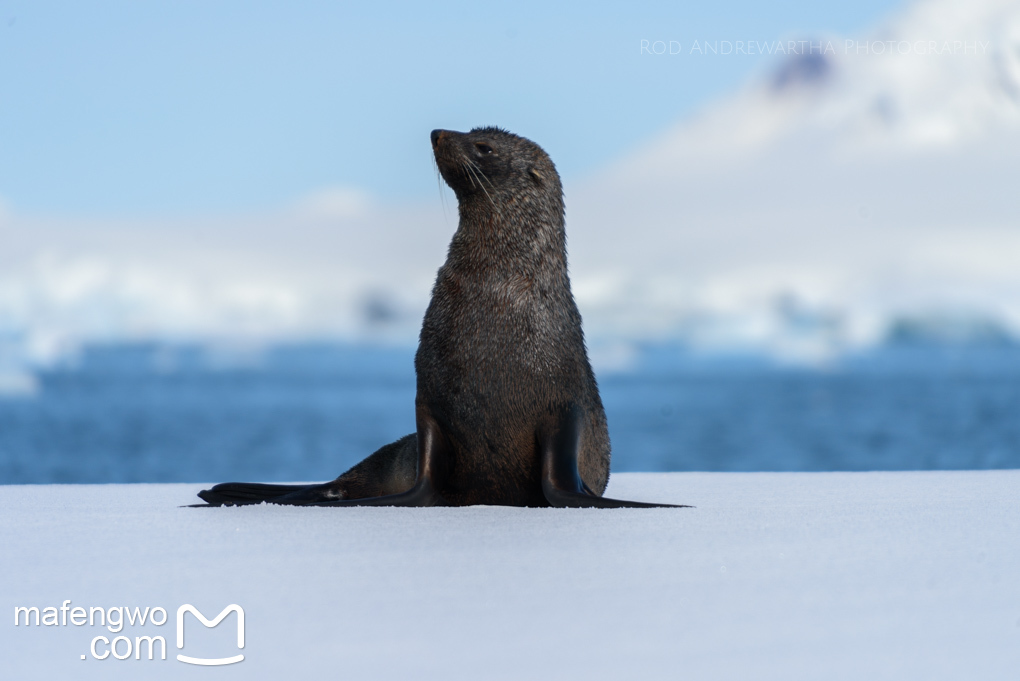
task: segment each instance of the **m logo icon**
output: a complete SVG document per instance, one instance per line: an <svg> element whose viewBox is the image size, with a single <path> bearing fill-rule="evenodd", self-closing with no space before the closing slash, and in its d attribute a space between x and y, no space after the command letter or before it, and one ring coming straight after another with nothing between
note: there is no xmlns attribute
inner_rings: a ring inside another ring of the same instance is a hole
<svg viewBox="0 0 1020 681"><path fill-rule="evenodd" d="M191 612L204 626L210 628L216 626L232 612L236 612L238 631L237 642L238 648L244 649L244 613L242 608L236 604L229 605L212 620L207 619L193 606L189 604L184 604L177 610L177 649L184 648L184 616L186 612ZM224 658L193 658L179 653L176 658L184 663L207 666L216 666L230 664L242 661L244 658L243 654Z"/></svg>

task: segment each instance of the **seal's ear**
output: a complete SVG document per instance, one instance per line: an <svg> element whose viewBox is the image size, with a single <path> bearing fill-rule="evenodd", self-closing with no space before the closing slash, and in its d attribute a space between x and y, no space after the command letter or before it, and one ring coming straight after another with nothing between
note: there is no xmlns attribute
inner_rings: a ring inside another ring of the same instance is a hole
<svg viewBox="0 0 1020 681"><path fill-rule="evenodd" d="M533 179L540 184L543 184L545 180L544 176L534 167L529 167L528 172Z"/></svg>

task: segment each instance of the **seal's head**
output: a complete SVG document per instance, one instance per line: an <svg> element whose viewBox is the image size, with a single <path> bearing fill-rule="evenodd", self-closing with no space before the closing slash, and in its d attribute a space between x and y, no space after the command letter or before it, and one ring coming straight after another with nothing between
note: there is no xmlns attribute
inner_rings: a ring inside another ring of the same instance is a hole
<svg viewBox="0 0 1020 681"><path fill-rule="evenodd" d="M461 203L477 201L488 204L497 211L509 202L552 201L562 204L562 191L559 176L552 161L543 149L531 141L496 127L483 127L465 133L446 130L435 130L430 134L437 167L443 178L454 191Z"/></svg>

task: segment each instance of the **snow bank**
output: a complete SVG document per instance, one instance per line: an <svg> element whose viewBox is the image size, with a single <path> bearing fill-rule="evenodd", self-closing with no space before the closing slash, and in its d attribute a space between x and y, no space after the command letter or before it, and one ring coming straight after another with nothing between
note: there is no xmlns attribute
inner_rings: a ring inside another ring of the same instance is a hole
<svg viewBox="0 0 1020 681"><path fill-rule="evenodd" d="M244 653L245 661L216 670L218 678L298 678L327 675L342 679L604 679L1014 679L1020 667L1020 525L1017 501L1020 471L975 472L776 474L623 474L614 476L609 491L616 496L697 504L696 509L612 511L492 508L422 509L183 508L201 485L0 486L0 574L4 619L0 663L4 678L178 678L209 673L176 660L175 615L179 606L192 603L209 619L234 602L245 610L245 647L237 650L234 614L212 631L188 616L186 654L219 657ZM100 625L13 626L12 614L17 606L58 607L69 598L69 607L161 607L169 614L165 626L126 626L117 634ZM162 635L168 644L167 660L94 660L88 646L99 637Z"/></svg>

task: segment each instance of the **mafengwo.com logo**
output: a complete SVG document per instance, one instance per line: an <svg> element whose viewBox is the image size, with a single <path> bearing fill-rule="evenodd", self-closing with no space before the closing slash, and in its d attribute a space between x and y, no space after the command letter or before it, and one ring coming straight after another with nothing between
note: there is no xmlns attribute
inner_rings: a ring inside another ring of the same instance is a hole
<svg viewBox="0 0 1020 681"><path fill-rule="evenodd" d="M125 631L125 627L163 627L168 621L167 609L160 607L92 607L72 606L72 601L66 599L59 607L15 606L14 611L14 625L20 627L88 627L90 635L95 632L94 627L106 628L106 633L92 636L90 642L82 641L88 650L80 655L80 660L140 660L165 661L167 657L167 642L163 635L147 629L144 634L131 636L137 630ZM183 604L176 610L176 648L182 652L185 646L185 627L187 622L198 622L205 628L215 628L232 614L236 614L236 648L244 649L245 616L241 605L230 604L210 619L192 604ZM206 666L220 666L244 661L244 655L230 649L236 654L213 657L189 656L180 651L176 656L177 661L188 664ZM191 629L203 631L192 624ZM193 632L189 641L197 635Z"/></svg>

